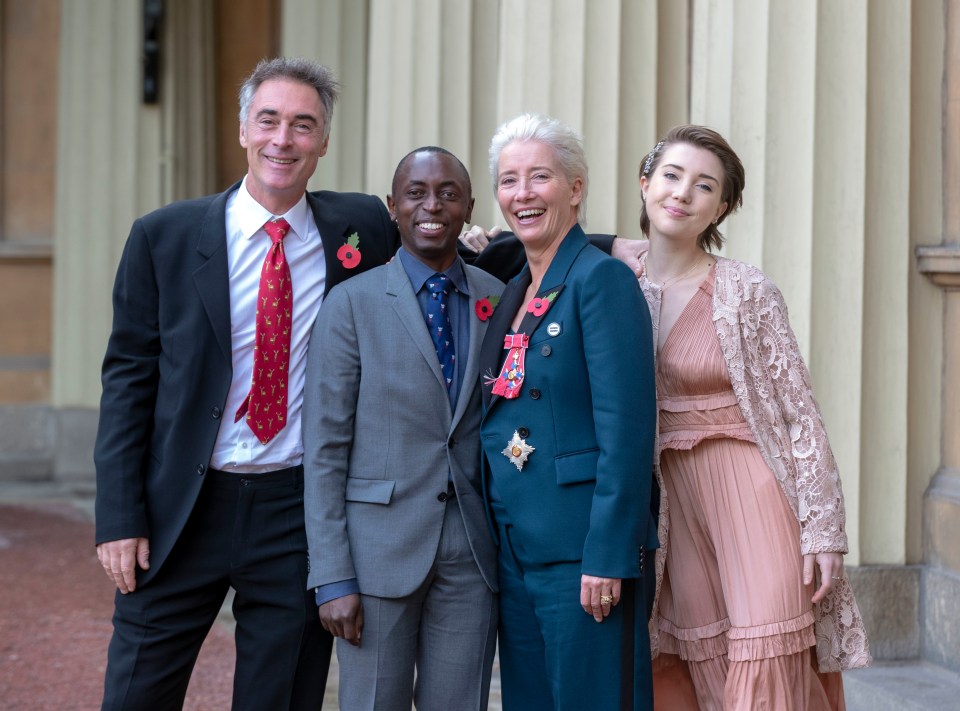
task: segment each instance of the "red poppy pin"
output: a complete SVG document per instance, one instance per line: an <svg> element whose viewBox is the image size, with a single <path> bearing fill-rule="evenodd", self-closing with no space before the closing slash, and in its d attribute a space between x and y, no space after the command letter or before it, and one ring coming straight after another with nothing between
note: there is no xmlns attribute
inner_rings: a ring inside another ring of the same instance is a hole
<svg viewBox="0 0 960 711"><path fill-rule="evenodd" d="M359 235L355 232L347 236L347 242L339 248L336 255L345 269L354 269L361 262L361 254L359 250Z"/></svg>
<svg viewBox="0 0 960 711"><path fill-rule="evenodd" d="M475 307L475 312L479 320L483 322L487 321L492 315L499 301L499 296L491 295L477 300Z"/></svg>
<svg viewBox="0 0 960 711"><path fill-rule="evenodd" d="M553 291L544 296L539 296L535 297L528 302L527 311L537 317L539 317L546 313L555 299L559 291Z"/></svg>

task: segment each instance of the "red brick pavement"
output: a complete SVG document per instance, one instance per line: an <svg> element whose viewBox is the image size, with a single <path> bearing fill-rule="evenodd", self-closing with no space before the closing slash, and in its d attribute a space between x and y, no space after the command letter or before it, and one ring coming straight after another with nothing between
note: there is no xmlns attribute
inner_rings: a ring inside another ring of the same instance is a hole
<svg viewBox="0 0 960 711"><path fill-rule="evenodd" d="M113 588L100 567L93 544L93 527L86 515L69 503L48 502L22 505L0 505L0 710L99 709L107 647L111 632ZM232 634L218 623L206 640L193 675L185 708L194 711L230 708L234 655Z"/></svg>

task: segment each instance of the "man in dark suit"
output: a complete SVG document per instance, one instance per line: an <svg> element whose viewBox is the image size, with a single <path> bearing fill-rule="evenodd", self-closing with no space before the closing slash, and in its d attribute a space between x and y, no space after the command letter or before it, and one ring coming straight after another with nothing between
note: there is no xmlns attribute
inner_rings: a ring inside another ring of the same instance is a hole
<svg viewBox="0 0 960 711"><path fill-rule="evenodd" d="M249 158L246 177L223 194L169 205L135 221L119 266L113 295L114 319L103 367L103 392L95 454L97 474L96 538L99 560L118 589L105 684L104 708L180 709L197 655L230 586L236 590L237 650L234 709L319 708L332 641L320 627L313 592L307 590L307 547L303 515L301 404L308 338L325 292L345 278L386 262L399 246L398 235L380 199L363 194L306 193L307 182L326 151L337 85L327 68L305 60L278 59L262 62L242 86L239 139Z"/></svg>

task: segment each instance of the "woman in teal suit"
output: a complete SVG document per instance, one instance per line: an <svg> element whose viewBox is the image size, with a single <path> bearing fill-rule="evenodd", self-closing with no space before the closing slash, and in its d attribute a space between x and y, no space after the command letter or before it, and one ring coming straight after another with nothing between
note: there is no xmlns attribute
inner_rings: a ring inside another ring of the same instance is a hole
<svg viewBox="0 0 960 711"><path fill-rule="evenodd" d="M481 372L485 372L482 435L486 499L499 546L500 600L500 661L504 710L652 709L650 660L642 576L652 572L652 549L657 547L656 526L650 508L656 415L650 315L635 277L626 266L590 246L581 228L588 182L586 163L578 134L554 119L524 114L502 125L491 142L490 161L495 193L506 221L525 248L528 265L507 287L491 316L481 355ZM480 303L477 316L487 317L490 304Z"/></svg>

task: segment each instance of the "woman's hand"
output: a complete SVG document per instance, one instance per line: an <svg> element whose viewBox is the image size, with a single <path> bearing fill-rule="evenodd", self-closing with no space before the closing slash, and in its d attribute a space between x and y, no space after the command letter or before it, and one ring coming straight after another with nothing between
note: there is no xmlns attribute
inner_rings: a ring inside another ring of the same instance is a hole
<svg viewBox="0 0 960 711"><path fill-rule="evenodd" d="M500 234L501 230L500 226L494 226L489 231L478 225L474 225L467 231L462 233L459 238L460 243L474 252L478 253L482 252L493 238Z"/></svg>
<svg viewBox="0 0 960 711"><path fill-rule="evenodd" d="M804 555L803 576L803 584L808 585L814 581L814 570L815 564L819 567L820 577L820 585L811 600L814 604L820 601L832 590L834 581L840 579L843 575L843 554L832 552L824 552Z"/></svg>
<svg viewBox="0 0 960 711"><path fill-rule="evenodd" d="M621 579L596 577L588 575L582 575L580 601L584 610L588 615L592 615L597 623L602 622L605 617L609 615L612 608L620 602L621 588Z"/></svg>

